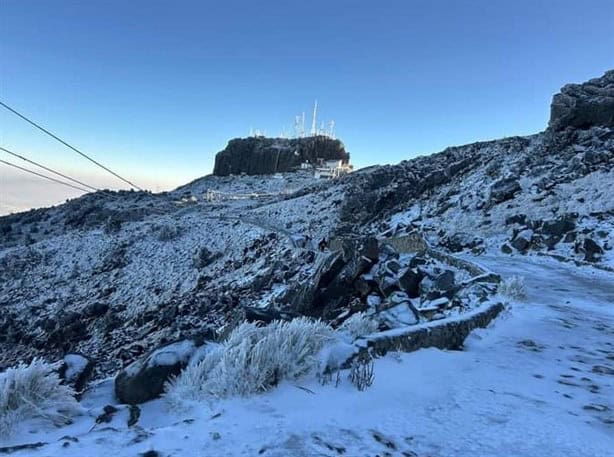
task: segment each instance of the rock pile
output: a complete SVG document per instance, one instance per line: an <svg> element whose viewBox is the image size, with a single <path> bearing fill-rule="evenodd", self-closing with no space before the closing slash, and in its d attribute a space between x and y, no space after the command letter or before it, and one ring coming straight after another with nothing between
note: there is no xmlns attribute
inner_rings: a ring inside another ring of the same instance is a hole
<svg viewBox="0 0 614 457"><path fill-rule="evenodd" d="M454 265L446 261L448 257L427 249L415 254L400 254L390 244L372 237L345 239L339 251L335 251L322 258L311 280L291 289L279 299L278 305L283 309L289 309L295 312L325 319L334 323L340 323L356 312L365 312L379 321L381 330L416 324L420 322L440 319L486 300L494 292L498 277L478 274L475 281L475 270L467 271L462 264Z"/></svg>
<svg viewBox="0 0 614 457"><path fill-rule="evenodd" d="M519 214L509 217L505 222L512 227L512 235L509 241L501 246L501 251L508 254L517 251L526 255L530 250L537 251L552 251L561 244L567 245L583 260L589 262L599 262L605 251L613 248L606 239L609 233L599 230L592 230L585 228L580 228L578 223L579 215L575 213L566 213L556 218L547 220L529 220L525 214Z"/></svg>

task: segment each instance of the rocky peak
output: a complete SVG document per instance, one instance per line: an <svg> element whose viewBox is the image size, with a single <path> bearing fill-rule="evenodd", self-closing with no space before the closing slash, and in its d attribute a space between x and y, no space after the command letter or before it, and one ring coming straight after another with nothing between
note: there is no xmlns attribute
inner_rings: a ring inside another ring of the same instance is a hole
<svg viewBox="0 0 614 457"><path fill-rule="evenodd" d="M349 160L349 154L340 140L321 135L311 137L290 139L282 138L254 137L231 139L226 148L216 154L213 175L222 176L244 173L250 175L270 174L291 171L305 162L316 164L318 159L329 160L341 160L346 164Z"/></svg>
<svg viewBox="0 0 614 457"><path fill-rule="evenodd" d="M602 77L593 79L581 84L568 84L563 87L560 93L554 95L551 106L551 114L549 124L549 128L556 131L570 127L584 129L596 126L614 127L614 70L609 70Z"/></svg>

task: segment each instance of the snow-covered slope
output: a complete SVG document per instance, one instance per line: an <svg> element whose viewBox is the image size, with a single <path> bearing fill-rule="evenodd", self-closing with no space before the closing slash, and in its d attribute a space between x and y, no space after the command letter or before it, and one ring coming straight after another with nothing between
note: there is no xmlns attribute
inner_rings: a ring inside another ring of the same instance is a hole
<svg viewBox="0 0 614 457"><path fill-rule="evenodd" d="M13 455L101 456L110 454L129 457L156 450L162 456L200 455L247 456L385 456L453 456L464 457L513 455L519 457L557 457L561 455L609 457L614 446L613 424L614 386L612 374L614 313L610 306L614 299L614 274L561 264L549 259L541 260L515 256L507 258L491 257L473 259L506 276L522 271L527 277L528 301L511 305L506 313L488 329L473 333L462 352L427 349L411 354L394 353L375 362L375 382L369 390L359 393L342 374L340 385L321 385L309 379L293 383L285 383L272 392L253 397L213 401L180 412L169 410L164 398L142 405L138 425L127 427L128 409L122 406L108 423L94 424L104 405L114 403L111 380L102 382L81 401L87 412L68 427L53 429L34 422L24 423L6 445L41 442L40 450L26 450Z"/></svg>
<svg viewBox="0 0 614 457"><path fill-rule="evenodd" d="M167 343L187 341L192 349L206 340L221 339L244 320L266 321L305 315L322 319L335 328L360 311L374 321L376 328L400 335L417 325L433 326L494 303L499 276L470 262L478 262L505 276L526 275L530 304L515 304L494 327L471 337L466 352L425 351L376 361L377 383L365 393L351 392L343 383L336 389L305 379L302 390L290 385L250 400L227 400L183 414L161 414L162 402L146 403L138 428L117 423L89 428L105 403L113 403L106 383L87 393L83 404L94 409L68 429L50 433L43 428L11 439L20 444L33 434L69 455L96 454L103 447L127 454L153 447L176 456L205 448L233 455L314 455L387 455L499 455L503 449L522 455L560 455L557 449L582 455L606 455L611 431L612 320L611 310L614 256L614 126L608 122L614 71L564 94L582 97L583 103L566 102L554 110L550 128L541 133L449 148L439 154L359 171L332 181L317 181L308 171L256 176L206 176L166 194L97 192L61 205L0 218L0 371L39 355L53 362L78 352L93 360L94 379L101 381ZM250 435L244 432L247 423L263 424ZM310 420L298 419L301 407L312 415ZM599 116L582 111L598 104ZM212 434L188 433L193 426ZM124 406L114 421L130 413ZM541 416L542 429L536 430L534 423ZM438 429L447 423L444 440ZM592 445L579 444L588 435ZM461 348L458 343L437 346Z"/></svg>

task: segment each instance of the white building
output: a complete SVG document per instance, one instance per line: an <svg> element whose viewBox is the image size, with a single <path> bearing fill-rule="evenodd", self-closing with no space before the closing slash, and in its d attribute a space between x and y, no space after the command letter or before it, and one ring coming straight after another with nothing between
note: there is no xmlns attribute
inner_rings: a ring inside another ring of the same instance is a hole
<svg viewBox="0 0 614 457"><path fill-rule="evenodd" d="M351 172L353 168L349 163L345 163L341 160L326 160L321 163L320 166L316 167L314 174L315 178L320 179L334 179Z"/></svg>

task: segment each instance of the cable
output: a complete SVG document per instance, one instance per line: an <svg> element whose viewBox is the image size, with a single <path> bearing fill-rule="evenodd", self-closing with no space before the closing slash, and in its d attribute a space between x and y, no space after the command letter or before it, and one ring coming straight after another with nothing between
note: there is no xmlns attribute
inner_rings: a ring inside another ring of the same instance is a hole
<svg viewBox="0 0 614 457"><path fill-rule="evenodd" d="M143 189L135 184L119 175L79 150L58 137L33 121L29 119L1 101L0 100L0 105L32 125L58 141L69 148L76 152L85 158L113 175L119 179L125 182L131 186L143 192Z"/></svg>
<svg viewBox="0 0 614 457"><path fill-rule="evenodd" d="M13 152L5 148L0 146L0 150L1 150L11 155L41 168L47 171L62 177L94 191L98 191L101 190L96 188L71 177L54 170L36 162L29 159Z"/></svg>
<svg viewBox="0 0 614 457"><path fill-rule="evenodd" d="M87 190L71 184L39 173L19 166L6 161L0 159L0 163L16 168L21 170L35 175L52 181L61 184L65 185L86 193L90 192Z"/></svg>

